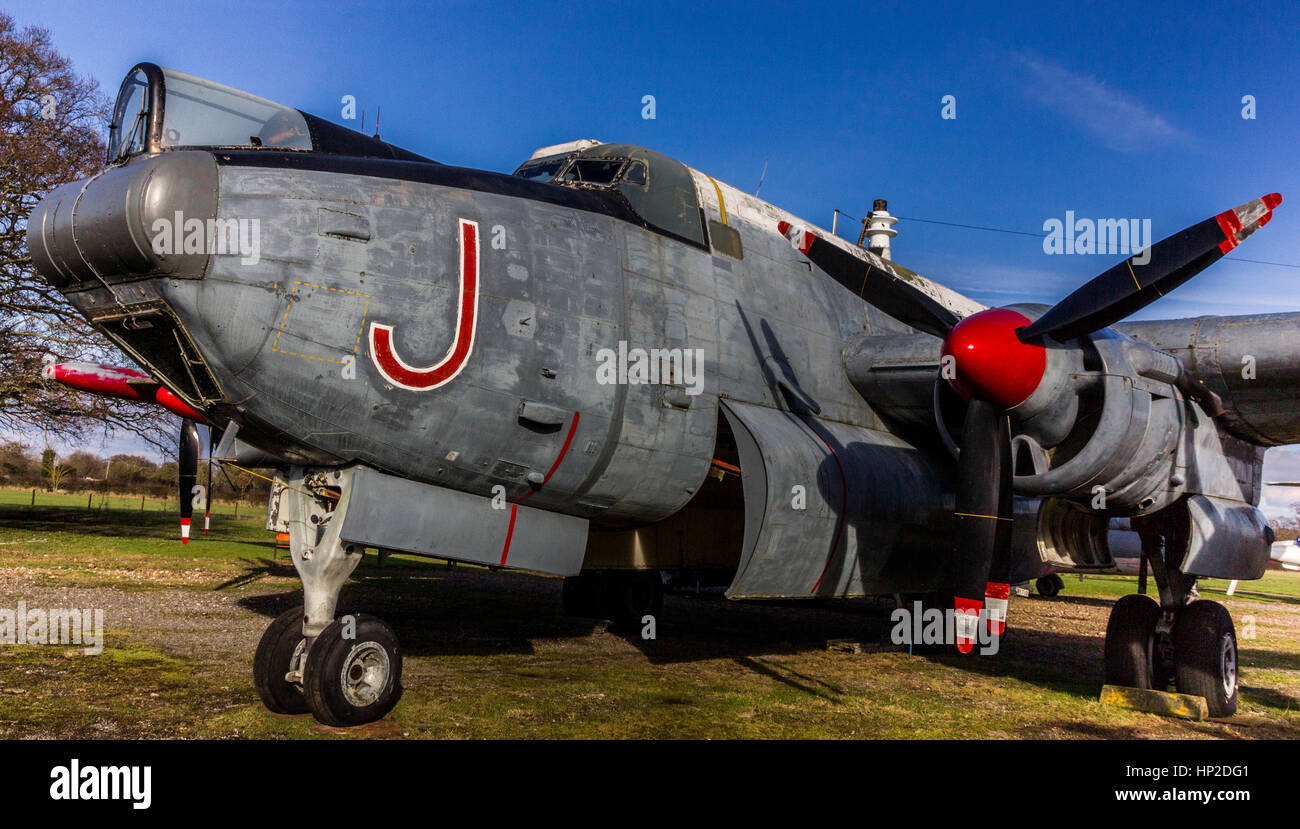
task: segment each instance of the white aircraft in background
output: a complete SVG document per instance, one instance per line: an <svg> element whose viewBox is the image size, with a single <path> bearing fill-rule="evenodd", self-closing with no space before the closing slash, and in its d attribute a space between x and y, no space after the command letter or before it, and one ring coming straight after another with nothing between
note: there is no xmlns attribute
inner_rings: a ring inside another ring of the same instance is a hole
<svg viewBox="0 0 1300 829"><path fill-rule="evenodd" d="M1275 541L1271 546L1270 559L1280 565L1283 570L1300 571L1300 547L1295 540ZM1294 487L1300 487L1300 482L1286 481L1266 482L1265 486Z"/></svg>
<svg viewBox="0 0 1300 829"><path fill-rule="evenodd" d="M1287 540L1274 542L1271 548L1270 559L1280 565L1282 569L1293 571L1300 571L1300 547L1295 540Z"/></svg>

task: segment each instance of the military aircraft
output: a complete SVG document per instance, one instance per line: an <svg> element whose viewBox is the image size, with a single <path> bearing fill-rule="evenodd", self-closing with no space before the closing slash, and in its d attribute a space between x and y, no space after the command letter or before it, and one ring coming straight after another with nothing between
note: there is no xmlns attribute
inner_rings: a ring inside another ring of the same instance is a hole
<svg viewBox="0 0 1300 829"><path fill-rule="evenodd" d="M1221 604L1191 600L1197 577L1258 579L1268 561L1271 532L1257 507L1264 447L1300 441L1300 314L1121 322L1219 259L1271 218L1282 197L1272 193L1188 228L1113 266L1056 304L988 308L891 261L888 205L878 203L859 246L649 148L585 140L540 150L511 175L445 165L298 110L144 62L130 69L117 98L104 170L50 192L29 217L28 241L37 269L156 383L218 431L217 459L253 450L278 472L269 525L288 533L304 603L271 623L254 656L255 685L268 708L342 726L382 718L400 697L402 654L394 631L374 615L336 617L337 595L368 547L563 576L567 611L636 622L660 611L662 571L697 571L725 581L730 599L826 598L889 594L944 596L958 651L1004 629L1009 585L1062 569L1099 570L1111 563L1106 530L1112 517L1127 517L1146 547L1160 596L1128 595L1115 604L1106 633L1107 682L1201 694L1217 716L1235 711L1238 685L1234 623Z"/></svg>
<svg viewBox="0 0 1300 829"><path fill-rule="evenodd" d="M1269 558L1281 569L1295 571L1300 571L1300 548L1294 540L1273 542Z"/></svg>

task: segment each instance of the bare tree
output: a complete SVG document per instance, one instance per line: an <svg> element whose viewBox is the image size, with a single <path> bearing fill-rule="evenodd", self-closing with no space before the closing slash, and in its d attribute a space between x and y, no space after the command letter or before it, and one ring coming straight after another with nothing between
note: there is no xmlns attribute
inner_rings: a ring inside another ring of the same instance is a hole
<svg viewBox="0 0 1300 829"><path fill-rule="evenodd" d="M110 104L93 80L76 75L69 61L54 51L47 30L31 27L18 30L12 18L0 12L0 430L29 433L39 429L66 439L84 438L93 432L131 431L166 452L174 452L174 419L152 404L107 399L76 392L42 379L43 356L50 352L60 359L128 364L126 358L104 338L97 334L61 295L36 274L25 241L27 215L43 195L61 184L89 176L102 165L106 149L101 135L108 120Z"/></svg>

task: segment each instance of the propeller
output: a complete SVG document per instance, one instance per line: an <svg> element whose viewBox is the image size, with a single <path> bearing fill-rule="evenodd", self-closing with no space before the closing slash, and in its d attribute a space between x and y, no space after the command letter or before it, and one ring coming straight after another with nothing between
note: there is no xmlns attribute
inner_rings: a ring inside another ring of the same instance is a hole
<svg viewBox="0 0 1300 829"><path fill-rule="evenodd" d="M212 498L214 441L212 428L209 425L208 432L208 448L206 489L204 496L204 507L205 511L204 520L204 536L207 537L210 531L210 519Z"/></svg>
<svg viewBox="0 0 1300 829"><path fill-rule="evenodd" d="M1039 340L1046 335L1061 341L1088 334L1116 323L1188 281L1237 246L1247 237L1270 221L1273 209L1282 202L1281 194L1272 193L1196 224L1158 242L1138 256L1130 257L1089 281L1056 305L1019 334L1023 341Z"/></svg>
<svg viewBox="0 0 1300 829"><path fill-rule="evenodd" d="M961 435L957 474L954 603L958 649L965 654L973 649L981 610L985 611L990 633L1004 632L1011 566L1012 489L1011 412L1037 391L1047 369L1046 338L1061 344L1093 333L1121 320L1191 279L1268 222L1283 198L1275 192L1208 219L1160 241L1093 278L1033 321L1013 309L992 308L961 318L915 285L817 235L782 220L777 230L829 276L856 295L904 323L943 339L942 353L954 369L947 382L968 404ZM1200 402L1212 417L1222 412L1221 402L1207 389L1184 381L1179 388Z"/></svg>
<svg viewBox="0 0 1300 829"><path fill-rule="evenodd" d="M968 407L962 429L955 511L958 521L956 536L956 560L961 564L954 590L954 608L956 612L956 643L960 652L968 653L974 648L981 608L987 604L990 630L1000 637L1005 621L1009 588L1008 579L1012 518L1012 477L1010 420L994 403L974 397Z"/></svg>
<svg viewBox="0 0 1300 829"><path fill-rule="evenodd" d="M188 544L193 508L193 491L197 483L198 459L200 446L196 422L187 418L182 421L179 442L178 458L181 535L182 544Z"/></svg>
<svg viewBox="0 0 1300 829"><path fill-rule="evenodd" d="M99 395L146 402L154 402L182 418L179 440L178 457L182 544L188 544L192 516L194 492L197 482L199 443L196 423L207 423L202 414L194 409L147 374L136 369L81 362L46 365L43 375L71 388ZM210 497L205 493L204 502L205 509L204 536L208 535L210 519ZM210 487L212 469L211 432L209 428L209 462L208 483Z"/></svg>
<svg viewBox="0 0 1300 829"><path fill-rule="evenodd" d="M852 254L837 245L782 220L778 226L779 232L788 238L795 247L840 284L860 298L865 299L865 291L870 283L870 303L891 316L916 329L943 338L962 318L909 282Z"/></svg>

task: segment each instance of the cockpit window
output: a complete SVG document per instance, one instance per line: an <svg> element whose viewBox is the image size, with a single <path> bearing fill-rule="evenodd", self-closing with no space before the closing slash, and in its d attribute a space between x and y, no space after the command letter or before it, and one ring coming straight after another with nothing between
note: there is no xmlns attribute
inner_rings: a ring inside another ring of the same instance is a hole
<svg viewBox="0 0 1300 829"><path fill-rule="evenodd" d="M703 246L705 242L702 214L691 173L683 164L652 150L628 145L603 144L586 149L573 163L592 163L621 164L623 170L614 183L617 192L637 214L649 225Z"/></svg>
<svg viewBox="0 0 1300 829"><path fill-rule="evenodd" d="M691 173L685 165L654 151L630 145L594 143L575 152L531 158L518 168L513 175L535 181L549 181L552 185L598 192L623 203L646 225L703 247L707 245L701 209Z"/></svg>
<svg viewBox="0 0 1300 829"><path fill-rule="evenodd" d="M108 156L109 162L143 151L146 147L148 124L148 80L144 70L137 69L124 80L118 97L110 130Z"/></svg>
<svg viewBox="0 0 1300 829"><path fill-rule="evenodd" d="M645 165L639 161L634 161L629 164L623 178L624 183L634 184L644 186L647 184L647 173Z"/></svg>
<svg viewBox="0 0 1300 829"><path fill-rule="evenodd" d="M583 159L579 158L572 161L559 176L559 181L566 183L606 186L612 185L623 167L624 161L620 159Z"/></svg>
<svg viewBox="0 0 1300 829"><path fill-rule="evenodd" d="M556 160L542 162L534 164L526 164L520 167L513 175L533 181L544 182L549 182L564 165L565 159L561 158Z"/></svg>
<svg viewBox="0 0 1300 829"><path fill-rule="evenodd" d="M295 110L253 95L173 70L163 70L164 86L163 126L161 144L163 148L187 146L243 146L306 150L314 149L304 116Z"/></svg>

